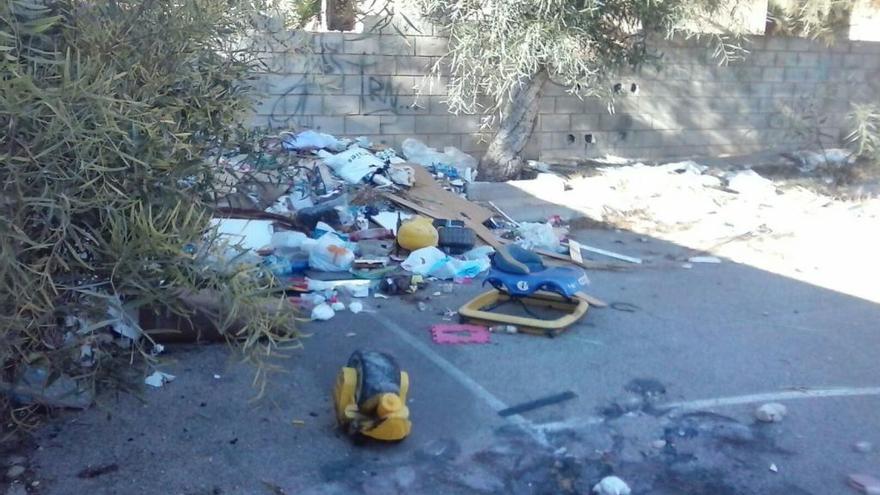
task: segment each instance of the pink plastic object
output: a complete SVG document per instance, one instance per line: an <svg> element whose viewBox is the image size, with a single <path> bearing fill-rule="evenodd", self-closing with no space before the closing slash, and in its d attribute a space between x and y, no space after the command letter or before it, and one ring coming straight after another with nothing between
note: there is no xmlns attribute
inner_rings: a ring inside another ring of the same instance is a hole
<svg viewBox="0 0 880 495"><path fill-rule="evenodd" d="M442 344L474 344L472 343L485 344L490 342L490 332L486 327L478 325L468 324L436 324L431 327L432 338L435 343Z"/></svg>

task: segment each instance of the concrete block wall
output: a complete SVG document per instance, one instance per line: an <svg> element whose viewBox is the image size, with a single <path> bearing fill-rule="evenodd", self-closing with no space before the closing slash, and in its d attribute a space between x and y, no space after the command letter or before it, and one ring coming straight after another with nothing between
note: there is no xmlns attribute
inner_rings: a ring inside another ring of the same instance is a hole
<svg viewBox="0 0 880 495"><path fill-rule="evenodd" d="M545 87L534 132L524 154L529 158L554 159L599 156L607 153L650 159L708 156L836 145L845 129L844 117L852 102L880 99L880 43L850 41L830 47L806 39L756 36L750 40L750 54L744 62L719 68L709 48L690 42L671 42L663 48L665 61L659 70L649 67L619 76L620 89L610 113L608 102L595 99L579 99L551 82ZM430 26L421 26L421 31L409 30L406 37L396 34L316 33L308 36L307 46L292 48L281 43L269 48L267 72L258 74L257 86L265 95L255 110L254 125L285 129L311 128L341 136L366 136L376 142L398 147L406 137L416 137L435 147L454 146L476 155L485 149L487 135L480 134L481 115L451 115L444 101L445 81L425 79L431 67L445 51L446 39L435 34ZM812 133L802 133L782 109L817 115L815 124L823 130L820 144Z"/></svg>

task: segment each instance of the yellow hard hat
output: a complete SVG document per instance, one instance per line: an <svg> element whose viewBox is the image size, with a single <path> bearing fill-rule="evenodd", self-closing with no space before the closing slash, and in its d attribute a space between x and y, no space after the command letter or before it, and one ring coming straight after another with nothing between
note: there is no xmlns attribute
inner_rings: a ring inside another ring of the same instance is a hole
<svg viewBox="0 0 880 495"><path fill-rule="evenodd" d="M416 216L402 224L397 233L397 242L403 248L412 251L430 246L437 246L439 238L437 230L428 218L420 216Z"/></svg>

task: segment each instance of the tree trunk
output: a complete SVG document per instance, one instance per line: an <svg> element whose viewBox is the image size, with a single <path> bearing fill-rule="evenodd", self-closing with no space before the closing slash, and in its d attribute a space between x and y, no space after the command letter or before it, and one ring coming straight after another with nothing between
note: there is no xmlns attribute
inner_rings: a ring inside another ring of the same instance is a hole
<svg viewBox="0 0 880 495"><path fill-rule="evenodd" d="M509 180L517 176L522 168L522 160L520 154L525 146L532 132L538 112L540 98L544 84L549 78L546 70L541 70L518 88L504 107L503 116L498 129L480 163L478 176L479 180L498 181Z"/></svg>

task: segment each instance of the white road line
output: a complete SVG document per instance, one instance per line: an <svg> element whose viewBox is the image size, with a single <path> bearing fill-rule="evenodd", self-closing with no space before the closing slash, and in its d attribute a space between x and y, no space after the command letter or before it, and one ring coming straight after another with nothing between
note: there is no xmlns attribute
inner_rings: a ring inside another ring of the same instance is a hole
<svg viewBox="0 0 880 495"><path fill-rule="evenodd" d="M763 402L842 397L869 396L875 396L880 395L880 387L865 387L861 388L842 387L838 388L816 389L808 389L765 393L737 396L669 403L658 405L657 408L671 408L688 410L703 409L747 404Z"/></svg>
<svg viewBox="0 0 880 495"><path fill-rule="evenodd" d="M880 387L837 387L839 388L809 389L754 394L698 400L674 402L654 405L657 410L674 409L689 411L768 402L825 398L872 396L880 396ZM544 433L549 433L569 430L591 426L602 423L605 419L599 416L587 416L557 422L553 422L534 425L536 429Z"/></svg>
<svg viewBox="0 0 880 495"><path fill-rule="evenodd" d="M444 358L424 343L391 320L381 314L372 314L371 316L391 331L398 337L412 347L472 393L485 402L496 412L509 408L509 406L453 364ZM521 428L540 444L546 446L550 446L543 431L536 427L534 423L520 415L512 415L505 418L505 419Z"/></svg>

